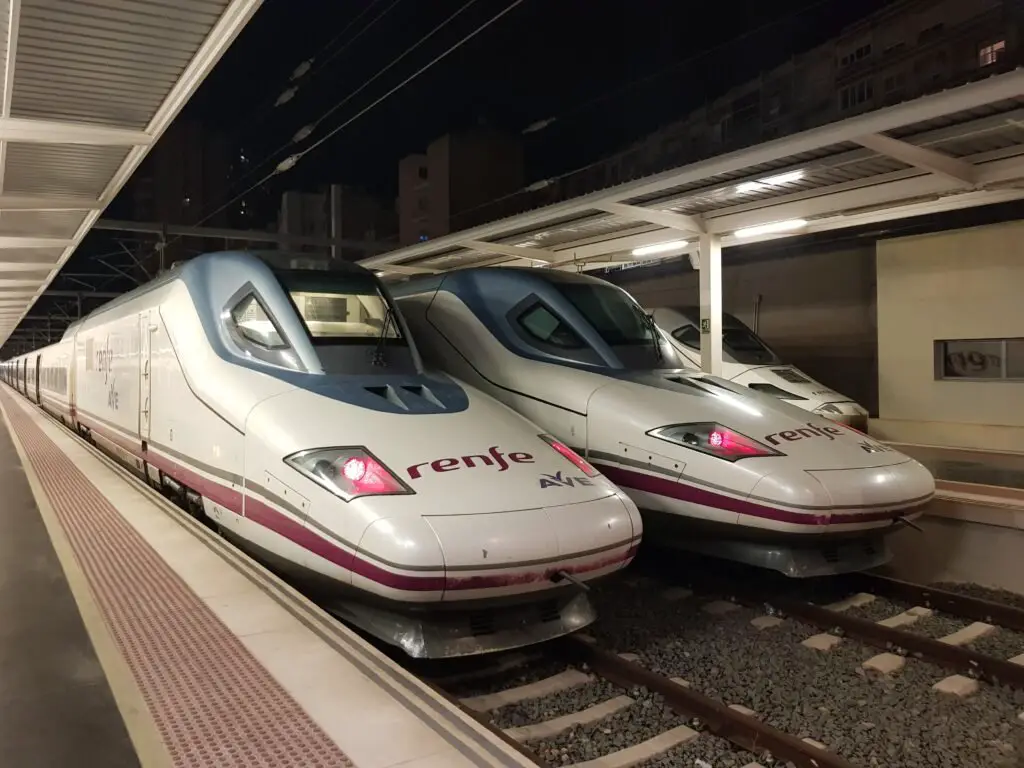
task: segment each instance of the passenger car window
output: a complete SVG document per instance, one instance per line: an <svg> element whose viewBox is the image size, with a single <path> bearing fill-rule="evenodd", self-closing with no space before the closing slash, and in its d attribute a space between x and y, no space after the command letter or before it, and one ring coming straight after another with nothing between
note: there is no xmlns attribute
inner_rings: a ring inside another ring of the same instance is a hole
<svg viewBox="0 0 1024 768"><path fill-rule="evenodd" d="M689 348L697 350L700 349L700 335L698 329L692 325L687 325L677 329L672 332L672 336L677 340Z"/></svg>
<svg viewBox="0 0 1024 768"><path fill-rule="evenodd" d="M241 300L231 311L232 318L238 331L245 339L266 349L274 350L287 348L288 344L284 340L280 332L256 297L250 294Z"/></svg>
<svg viewBox="0 0 1024 768"><path fill-rule="evenodd" d="M565 325L562 321L543 305L537 303L520 315L517 322L529 335L546 344L566 349L580 349L585 347L583 342L572 329Z"/></svg>

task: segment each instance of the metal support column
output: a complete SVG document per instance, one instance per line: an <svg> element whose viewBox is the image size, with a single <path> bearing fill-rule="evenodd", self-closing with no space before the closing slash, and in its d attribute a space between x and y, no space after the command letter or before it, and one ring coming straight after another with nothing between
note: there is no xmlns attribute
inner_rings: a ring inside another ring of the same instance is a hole
<svg viewBox="0 0 1024 768"><path fill-rule="evenodd" d="M332 261L340 261L343 257L341 246L336 242L342 238L342 203L343 189L341 184L331 184L329 197L330 215L330 236L333 242L330 248L330 256Z"/></svg>
<svg viewBox="0 0 1024 768"><path fill-rule="evenodd" d="M703 371L712 375L722 375L722 292L721 251L720 238L715 235L704 234L699 237L699 278L701 349L701 367Z"/></svg>

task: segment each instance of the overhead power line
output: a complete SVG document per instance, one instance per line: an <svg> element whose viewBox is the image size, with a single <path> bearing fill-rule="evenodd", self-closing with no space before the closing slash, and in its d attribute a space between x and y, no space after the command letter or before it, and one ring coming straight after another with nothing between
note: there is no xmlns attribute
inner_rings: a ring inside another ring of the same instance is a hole
<svg viewBox="0 0 1024 768"><path fill-rule="evenodd" d="M293 69L284 87L272 102L268 97L246 120L249 129L256 127L276 109L290 102L301 87L305 86L329 63L345 52L364 34L392 10L402 0L394 0L379 14L373 18L352 37L339 48L324 59L317 63L322 56L347 34L350 29L379 4L383 0L373 0L370 4L359 13L336 35L315 54L302 61Z"/></svg>
<svg viewBox="0 0 1024 768"><path fill-rule="evenodd" d="M292 169L303 158L406 85L498 21L525 1L515 0L512 3L424 65L347 120L330 131L307 148L288 157L263 177L193 224L194 227L200 225L225 209L246 195L264 184L274 176ZM430 33L431 35L476 0L471 0Z"/></svg>
<svg viewBox="0 0 1024 768"><path fill-rule="evenodd" d="M293 145L301 142L309 138L319 125L328 117L349 102L353 98L406 57L471 6L479 0L469 0L458 9L388 64L355 90L327 110L314 121L303 126L287 141L265 157L235 182L235 186L240 184L271 162Z"/></svg>

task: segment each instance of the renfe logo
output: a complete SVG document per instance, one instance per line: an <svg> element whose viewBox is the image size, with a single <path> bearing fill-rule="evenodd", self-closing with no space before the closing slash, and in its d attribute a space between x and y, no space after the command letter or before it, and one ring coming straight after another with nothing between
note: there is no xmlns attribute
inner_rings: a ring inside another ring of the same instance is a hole
<svg viewBox="0 0 1024 768"><path fill-rule="evenodd" d="M497 466L499 472L507 470L511 463L522 464L534 463L534 458L531 454L523 452L511 452L507 454L507 458L499 451L497 446L491 446L486 454L472 455L463 456L459 458L442 458L410 466L407 471L411 479L419 479L422 475L420 467L428 467L435 472L448 472L464 468L472 469L478 466Z"/></svg>
<svg viewBox="0 0 1024 768"><path fill-rule="evenodd" d="M788 442L798 441L807 438L826 437L830 440L834 440L835 436L846 434L842 428L830 426L818 427L808 424L807 427L800 428L795 430L788 430L770 434L765 436L765 440L771 444L776 446L780 444L779 439Z"/></svg>

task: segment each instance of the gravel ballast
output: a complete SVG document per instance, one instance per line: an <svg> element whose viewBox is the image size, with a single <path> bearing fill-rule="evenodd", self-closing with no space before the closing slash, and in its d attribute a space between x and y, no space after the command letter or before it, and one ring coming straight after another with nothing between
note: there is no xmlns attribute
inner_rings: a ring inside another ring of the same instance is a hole
<svg viewBox="0 0 1024 768"><path fill-rule="evenodd" d="M1008 768L1024 764L1024 729L1016 717L1024 708L1024 693L982 684L979 692L965 701L936 693L930 687L950 673L924 661L909 658L904 669L890 679L879 679L861 670L861 662L882 651L847 638L831 652L812 651L799 643L821 630L789 619L777 627L757 632L748 622L764 612L741 608L724 615L711 616L698 609L704 598L693 597L673 603L660 599L659 591L648 589L642 593L615 585L595 596L601 618L592 632L605 647L636 652L651 671L684 678L705 695L752 708L765 722L801 738L810 736L858 765L918 768ZM893 605L880 619L903 609Z"/></svg>
<svg viewBox="0 0 1024 768"><path fill-rule="evenodd" d="M625 691L635 702L630 708L590 725L575 727L551 739L530 742L529 746L543 759L554 765L567 765L594 759L635 745L677 726L688 724L686 719L675 714L663 703L663 698L644 689L633 688Z"/></svg>

